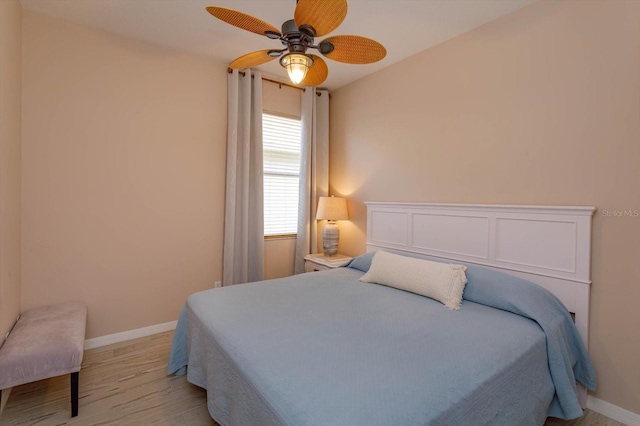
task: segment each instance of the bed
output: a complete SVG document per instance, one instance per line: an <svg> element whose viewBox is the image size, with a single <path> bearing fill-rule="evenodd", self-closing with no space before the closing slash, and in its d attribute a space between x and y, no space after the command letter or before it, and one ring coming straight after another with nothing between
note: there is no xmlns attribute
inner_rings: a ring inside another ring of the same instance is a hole
<svg viewBox="0 0 640 426"><path fill-rule="evenodd" d="M587 353L590 233L593 208L386 203L367 203L367 252L343 268L199 292L189 297L178 321L169 364L169 374L186 374L189 382L206 389L209 414L222 425L419 425L484 424L541 425L547 416L574 418L580 416L586 392L581 385L595 389L595 374ZM464 264L468 281L460 310L452 311L433 299L386 286L360 281L378 250L440 262Z"/></svg>

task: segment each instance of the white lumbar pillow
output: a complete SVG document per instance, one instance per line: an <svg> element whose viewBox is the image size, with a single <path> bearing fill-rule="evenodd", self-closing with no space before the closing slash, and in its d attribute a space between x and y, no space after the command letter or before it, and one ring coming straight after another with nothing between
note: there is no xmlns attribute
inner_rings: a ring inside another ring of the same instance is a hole
<svg viewBox="0 0 640 426"><path fill-rule="evenodd" d="M440 263L398 255L382 251L377 251L372 260L371 266L368 272L359 281L381 284L428 297L441 302L450 309L457 311L460 307L464 288L467 282L465 272L467 268L465 266Z"/></svg>

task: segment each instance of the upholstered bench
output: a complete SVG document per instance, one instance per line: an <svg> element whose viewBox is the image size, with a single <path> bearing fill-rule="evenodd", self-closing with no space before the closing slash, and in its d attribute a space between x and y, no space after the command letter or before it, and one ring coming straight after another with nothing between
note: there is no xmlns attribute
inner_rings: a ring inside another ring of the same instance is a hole
<svg viewBox="0 0 640 426"><path fill-rule="evenodd" d="M67 303L30 309L22 314L0 350L0 398L2 390L27 383L67 374L71 374L71 388L72 418L78 415L78 404L79 373L84 353L84 344L87 309L86 304L79 302Z"/></svg>

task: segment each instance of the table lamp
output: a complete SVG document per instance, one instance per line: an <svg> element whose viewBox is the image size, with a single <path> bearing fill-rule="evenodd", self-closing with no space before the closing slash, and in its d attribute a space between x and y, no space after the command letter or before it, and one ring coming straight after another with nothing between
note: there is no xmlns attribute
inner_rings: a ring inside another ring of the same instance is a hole
<svg viewBox="0 0 640 426"><path fill-rule="evenodd" d="M336 223L337 220L344 220L348 219L347 203L345 198L335 197L320 197L317 210L316 220L329 220L323 230L323 251L325 256L332 256L337 254L339 238L339 229Z"/></svg>

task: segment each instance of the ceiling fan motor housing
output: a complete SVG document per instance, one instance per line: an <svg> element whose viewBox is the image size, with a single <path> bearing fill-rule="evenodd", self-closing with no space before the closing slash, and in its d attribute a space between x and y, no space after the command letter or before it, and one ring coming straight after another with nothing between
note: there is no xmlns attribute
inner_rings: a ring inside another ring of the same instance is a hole
<svg viewBox="0 0 640 426"><path fill-rule="evenodd" d="M305 53L309 47L313 45L315 30L309 25L302 25L299 29L293 19L284 22L282 26L282 35L281 42L288 48L289 52L300 53Z"/></svg>

